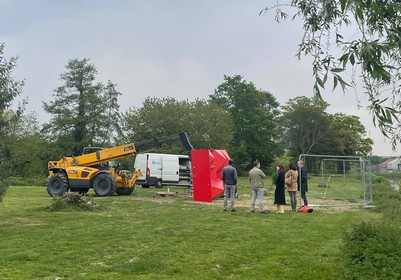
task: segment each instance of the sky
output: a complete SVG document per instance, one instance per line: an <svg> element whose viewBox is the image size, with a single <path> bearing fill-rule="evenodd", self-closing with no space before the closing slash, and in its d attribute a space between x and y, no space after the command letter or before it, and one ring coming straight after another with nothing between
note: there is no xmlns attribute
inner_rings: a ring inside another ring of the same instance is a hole
<svg viewBox="0 0 401 280"><path fill-rule="evenodd" d="M55 89L62 84L60 76L69 60L88 58L98 71L97 81L106 84L109 80L117 85L116 89L123 94L119 99L120 109L124 111L131 107L140 107L147 97L173 97L179 100L207 99L224 80L224 76L240 75L248 82L254 83L257 88L272 93L282 106L291 98L302 96L312 97L313 79L312 75L311 58L305 57L299 60L295 56L303 32L300 22L290 20L283 23L275 23L273 11L259 16L261 10L276 1L268 0L205 0L199 1L177 0L143 0L0 0L0 42L5 43L5 57L18 56L17 65L12 74L16 80L25 80L23 94L15 100L28 99L27 112L35 111L41 123L50 121L50 116L43 111L43 102L47 103L54 99L53 94ZM374 140L372 155L389 156L398 155L397 151L392 150L391 144L373 124L371 115L366 111L363 91L351 89L344 93L329 89L322 92L323 97L330 105L327 111L331 113L339 112L360 117L369 137ZM358 109L358 103L363 107Z"/></svg>

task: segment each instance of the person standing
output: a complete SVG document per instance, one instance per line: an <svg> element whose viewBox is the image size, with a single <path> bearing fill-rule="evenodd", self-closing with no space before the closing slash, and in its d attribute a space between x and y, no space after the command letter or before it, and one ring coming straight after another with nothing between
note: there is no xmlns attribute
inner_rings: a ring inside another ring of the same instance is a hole
<svg viewBox="0 0 401 280"><path fill-rule="evenodd" d="M276 167L277 175L275 183L276 185L274 200L274 204L276 204L277 208L277 214L281 214L284 213L284 205L286 204L285 197L285 173L284 166L282 165L277 165Z"/></svg>
<svg viewBox="0 0 401 280"><path fill-rule="evenodd" d="M235 168L233 167L234 161L235 160L229 159L228 163L229 165L223 168L222 176L222 180L224 184L224 203L223 208L224 206L224 211L227 211L227 207L228 197L230 197L230 201L231 211L234 212L236 211L234 204L236 190L237 180L237 172Z"/></svg>
<svg viewBox="0 0 401 280"><path fill-rule="evenodd" d="M255 207L256 197L258 197L259 208L260 212L261 213L265 214L267 212L264 208L263 201L264 190L264 186L263 179L267 177L266 176L260 168L260 163L257 159L254 163L254 167L250 170L249 175L249 181L251 185L252 193L251 208L251 212L254 213L255 211Z"/></svg>
<svg viewBox="0 0 401 280"><path fill-rule="evenodd" d="M298 191L300 191L302 200L303 200L304 205L308 206L308 202L306 196L306 192L308 192L308 186L307 169L304 165L304 162L302 161L298 161L297 164L299 169L298 184Z"/></svg>
<svg viewBox="0 0 401 280"><path fill-rule="evenodd" d="M285 184L287 188L288 193L290 197L291 203L291 207L292 211L296 211L297 203L296 194L298 186L297 179L298 181L298 170L297 166L293 163L289 163L289 169L285 175Z"/></svg>

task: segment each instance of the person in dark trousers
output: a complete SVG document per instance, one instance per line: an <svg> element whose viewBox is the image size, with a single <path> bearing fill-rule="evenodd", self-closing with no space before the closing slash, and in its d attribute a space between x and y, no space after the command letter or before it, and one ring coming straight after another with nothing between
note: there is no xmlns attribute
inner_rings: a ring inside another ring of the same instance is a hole
<svg viewBox="0 0 401 280"><path fill-rule="evenodd" d="M285 173L284 166L282 165L277 165L276 168L278 174L277 175L275 183L276 186L274 198L274 204L276 204L277 208L276 214L280 214L284 213L284 205L286 204L285 197Z"/></svg>
<svg viewBox="0 0 401 280"><path fill-rule="evenodd" d="M308 186L307 169L304 165L304 162L302 161L298 161L297 164L299 169L298 176L298 191L300 191L302 200L303 200L304 205L308 206L308 202L306 196L306 192L308 192Z"/></svg>
<svg viewBox="0 0 401 280"><path fill-rule="evenodd" d="M235 168L233 167L234 161L235 160L229 159L228 163L229 165L225 167L224 168L222 174L222 180L224 184L224 211L227 211L227 207L228 197L230 197L230 201L231 211L235 213L236 210L234 206L237 181L237 172Z"/></svg>

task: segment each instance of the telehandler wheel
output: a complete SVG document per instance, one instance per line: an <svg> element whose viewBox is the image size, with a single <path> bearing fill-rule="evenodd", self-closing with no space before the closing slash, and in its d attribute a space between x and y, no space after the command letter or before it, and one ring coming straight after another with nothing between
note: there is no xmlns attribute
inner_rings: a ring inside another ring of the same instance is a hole
<svg viewBox="0 0 401 280"><path fill-rule="evenodd" d="M115 191L115 182L111 175L106 173L102 173L98 175L97 176L94 181L93 186L96 195L100 196L104 196L113 195Z"/></svg>
<svg viewBox="0 0 401 280"><path fill-rule="evenodd" d="M126 188L118 187L120 188L116 188L116 193L119 195L131 195L134 190L134 187L130 188Z"/></svg>
<svg viewBox="0 0 401 280"><path fill-rule="evenodd" d="M145 184L142 184L142 188L149 188L149 185Z"/></svg>
<svg viewBox="0 0 401 280"><path fill-rule="evenodd" d="M68 181L65 175L60 173L55 173L48 179L47 186L47 191L50 196L60 196L64 194L67 191L68 187Z"/></svg>

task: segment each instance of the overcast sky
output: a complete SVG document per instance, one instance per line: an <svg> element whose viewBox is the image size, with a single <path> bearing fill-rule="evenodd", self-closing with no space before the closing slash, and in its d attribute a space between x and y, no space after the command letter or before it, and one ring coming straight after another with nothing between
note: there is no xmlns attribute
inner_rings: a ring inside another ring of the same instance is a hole
<svg viewBox="0 0 401 280"><path fill-rule="evenodd" d="M29 103L26 110L38 112L40 122L49 121L49 116L43 111L42 103L52 100L53 90L62 84L59 77L70 59L88 57L98 70L97 80L105 84L109 80L118 85L116 89L122 93L119 102L123 112L130 107L140 107L146 97L173 97L179 100L201 98L206 99L223 80L224 75L242 75L246 81L253 82L256 87L272 93L282 105L291 98L302 95L311 97L313 82L310 57L298 61L295 55L302 33L301 24L291 21L280 24L275 22L273 13L259 16L259 12L269 4L269 0L203 0L199 1L177 0L150 0L146 1L120 0L0 0L0 42L5 43L5 57L20 56L13 76L18 79L25 79L26 83L22 97L28 97ZM357 110L357 100L364 100L363 92L351 90L346 93L328 91L322 95L330 105L329 113L339 112L359 116L369 135L374 140L373 155L394 156L390 143L372 123L372 118L366 109Z"/></svg>

